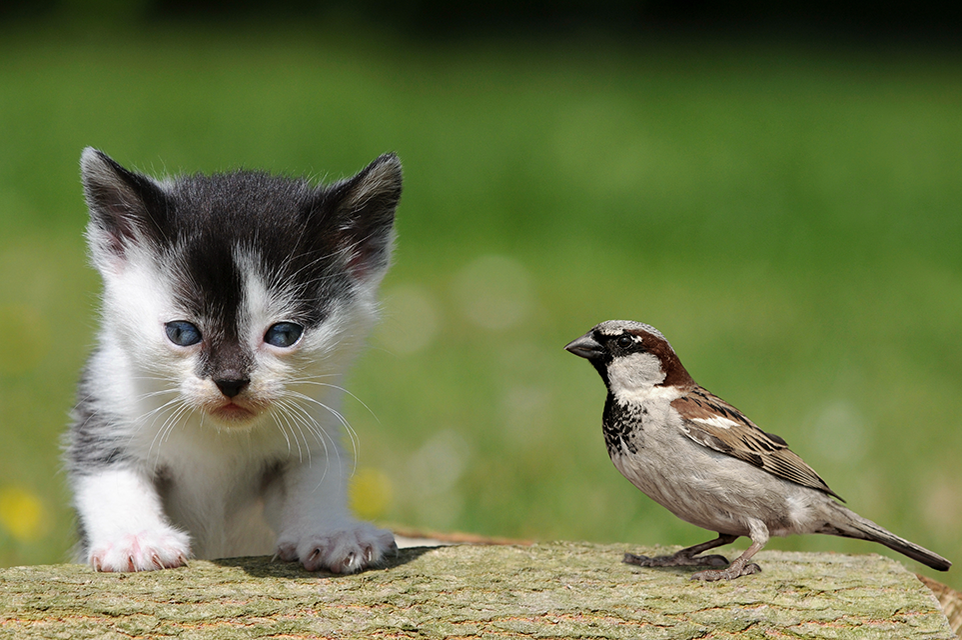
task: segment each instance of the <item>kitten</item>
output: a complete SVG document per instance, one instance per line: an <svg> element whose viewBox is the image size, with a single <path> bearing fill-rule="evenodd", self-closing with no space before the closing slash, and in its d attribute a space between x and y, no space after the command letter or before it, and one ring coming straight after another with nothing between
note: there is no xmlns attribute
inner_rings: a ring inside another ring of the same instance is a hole
<svg viewBox="0 0 962 640"><path fill-rule="evenodd" d="M392 533L353 519L346 506L346 484L352 465L339 443L346 423L339 410L344 373L376 318L376 291L389 263L394 216L401 192L401 165L393 154L383 155L352 178L327 186L250 171L159 180L126 170L103 153L87 147L81 158L83 184L90 214L87 236L92 260L104 280L102 323L97 347L86 366L65 448L66 467L80 524L79 559L102 571L133 571L177 567L189 559L271 554L313 570L353 572L371 565L396 548Z"/></svg>

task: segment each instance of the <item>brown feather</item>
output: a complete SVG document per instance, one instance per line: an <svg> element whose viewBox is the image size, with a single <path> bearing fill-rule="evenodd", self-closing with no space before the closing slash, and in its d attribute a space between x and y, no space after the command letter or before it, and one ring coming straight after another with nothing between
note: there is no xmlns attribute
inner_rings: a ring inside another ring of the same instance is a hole
<svg viewBox="0 0 962 640"><path fill-rule="evenodd" d="M684 429L687 436L702 445L747 462L776 476L826 493L844 502L799 456L789 449L786 442L776 435L767 433L760 429L735 407L699 386L695 386L686 394L670 403L676 409L684 420ZM727 428L700 421L715 418L730 420L732 425Z"/></svg>

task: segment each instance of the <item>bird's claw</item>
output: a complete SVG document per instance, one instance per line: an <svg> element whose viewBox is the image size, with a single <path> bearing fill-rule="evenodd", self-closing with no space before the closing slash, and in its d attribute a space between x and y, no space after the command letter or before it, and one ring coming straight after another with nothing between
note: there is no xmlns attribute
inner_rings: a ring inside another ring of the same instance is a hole
<svg viewBox="0 0 962 640"><path fill-rule="evenodd" d="M755 563L750 563L741 567L734 564L727 569L719 570L708 570L697 572L691 576L691 580L700 580L710 582L725 580L732 580L741 576L749 575L761 572L761 567Z"/></svg>

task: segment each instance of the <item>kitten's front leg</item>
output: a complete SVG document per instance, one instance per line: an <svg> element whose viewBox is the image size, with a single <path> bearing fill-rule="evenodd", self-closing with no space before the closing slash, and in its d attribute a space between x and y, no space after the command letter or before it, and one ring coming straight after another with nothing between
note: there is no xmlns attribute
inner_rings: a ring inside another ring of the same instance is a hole
<svg viewBox="0 0 962 640"><path fill-rule="evenodd" d="M346 505L346 481L337 462L325 464L296 464L286 470L284 477L285 493L277 498L282 501L280 533L277 544L277 556L286 561L299 561L309 571L325 569L335 573L353 573L378 564L386 554L396 553L397 547L392 532L355 519L349 512Z"/></svg>
<svg viewBox="0 0 962 640"><path fill-rule="evenodd" d="M185 564L190 554L189 536L171 526L164 514L160 498L152 481L132 469L111 467L104 470L74 477L76 502L83 538L81 545L82 561L86 561L98 571L113 572L139 571L178 567Z"/></svg>

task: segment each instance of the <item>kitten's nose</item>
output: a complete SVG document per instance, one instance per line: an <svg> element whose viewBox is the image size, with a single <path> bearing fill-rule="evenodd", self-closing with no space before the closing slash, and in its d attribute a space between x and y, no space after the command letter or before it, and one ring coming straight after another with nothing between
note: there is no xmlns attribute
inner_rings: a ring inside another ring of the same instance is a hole
<svg viewBox="0 0 962 640"><path fill-rule="evenodd" d="M231 398L236 396L249 384L250 380L248 379L220 379L214 381L217 386L226 397Z"/></svg>

